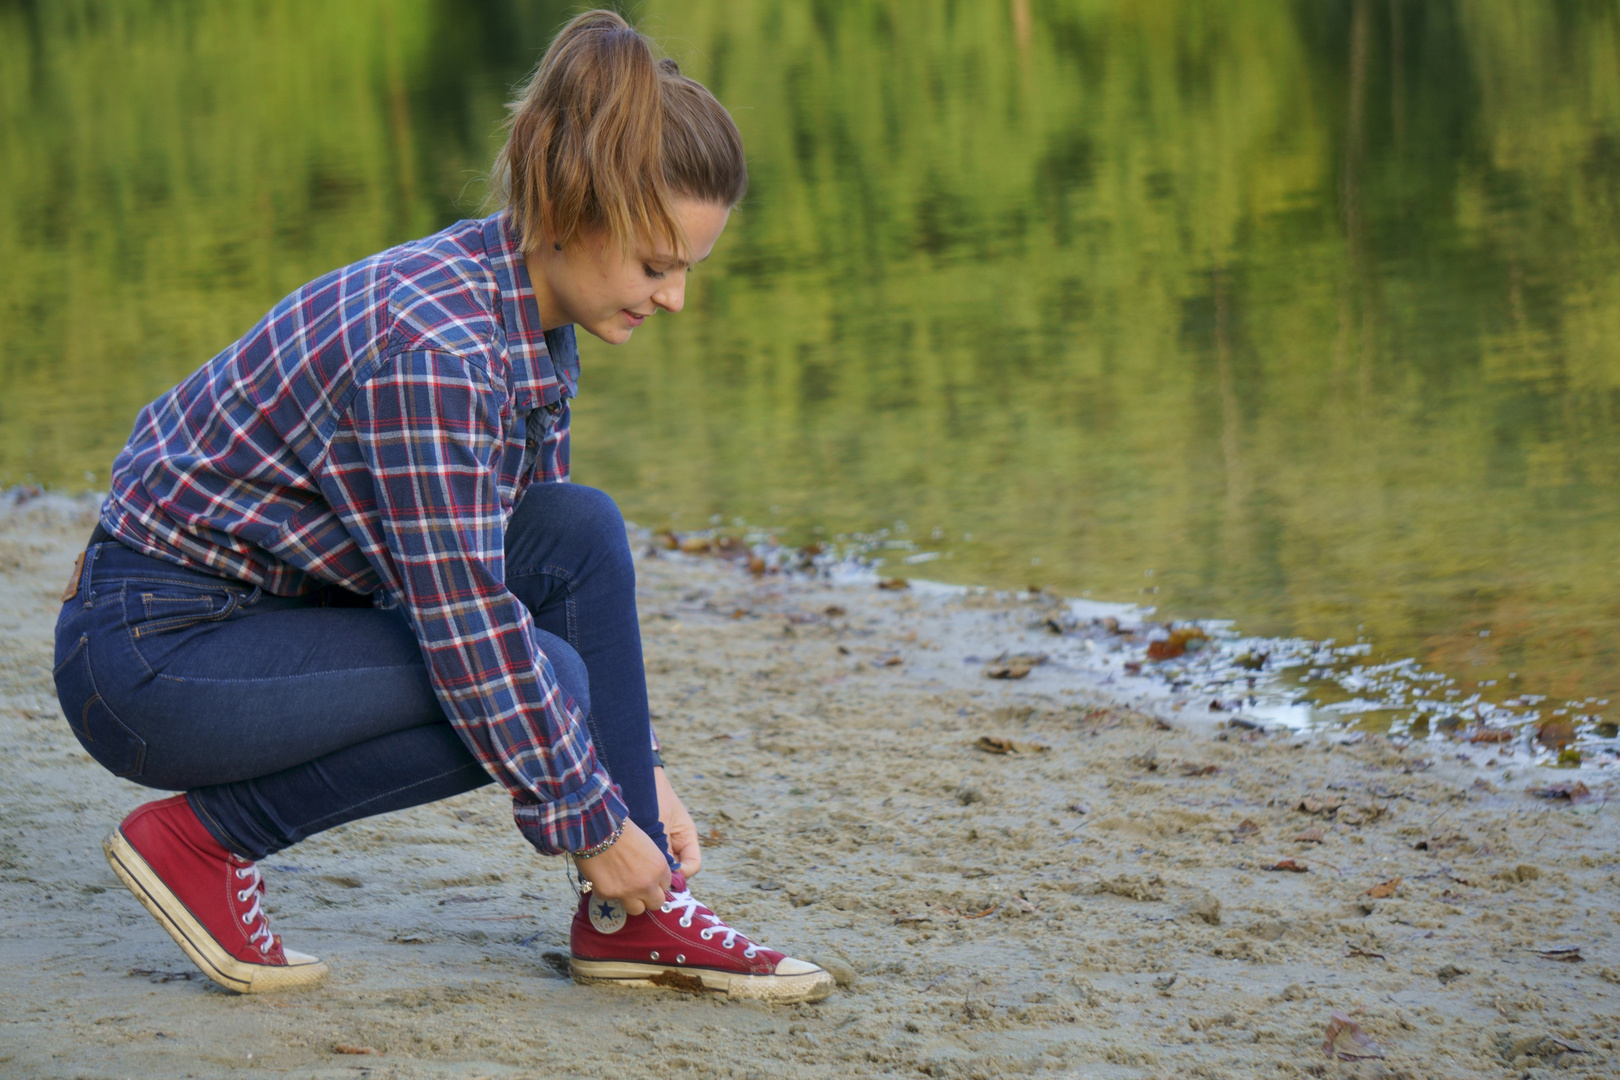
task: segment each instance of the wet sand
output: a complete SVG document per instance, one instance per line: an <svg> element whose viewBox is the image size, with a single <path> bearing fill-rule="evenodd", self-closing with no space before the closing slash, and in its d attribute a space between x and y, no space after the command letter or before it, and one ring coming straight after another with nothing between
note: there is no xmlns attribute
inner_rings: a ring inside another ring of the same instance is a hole
<svg viewBox="0 0 1620 1080"><path fill-rule="evenodd" d="M559 972L574 898L560 861L541 859L520 840L495 789L334 830L266 862L275 930L333 965L330 981L313 991L239 998L204 980L109 871L99 839L147 791L109 776L85 755L59 715L51 684L51 628L72 559L93 522L90 505L49 498L0 504L0 736L5 744L0 843L0 1073L21 1077L210 1077L249 1072L306 1077L772 1076L1393 1077L1615 1076L1620 1033L1619 848L1610 776L1584 777L1596 797L1579 807L1535 798L1525 790L1563 777L1454 746L1255 732L1173 709L1117 675L1094 640L1047 630L1048 600L767 577L758 581L725 564L643 553L640 599L653 705L671 776L710 841L694 892L740 930L835 969L847 985L821 1005L770 1008L657 992L578 987ZM1323 1054L1324 1032L1335 1009L1355 1020L1385 1056L1351 1063ZM1039 650L1052 657L1018 681L984 676L996 655ZM1366 891L1400 877L1387 898ZM1290 858L1307 872L1267 870Z"/></svg>

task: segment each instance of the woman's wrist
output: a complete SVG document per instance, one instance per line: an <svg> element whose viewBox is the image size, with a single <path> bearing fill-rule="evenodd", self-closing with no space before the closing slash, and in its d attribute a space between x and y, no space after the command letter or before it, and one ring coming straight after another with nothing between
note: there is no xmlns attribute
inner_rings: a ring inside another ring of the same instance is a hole
<svg viewBox="0 0 1620 1080"><path fill-rule="evenodd" d="M583 860L595 857L604 853L614 845L623 835L626 824L621 821L607 838L597 844L582 850L573 852L572 856L577 860Z"/></svg>

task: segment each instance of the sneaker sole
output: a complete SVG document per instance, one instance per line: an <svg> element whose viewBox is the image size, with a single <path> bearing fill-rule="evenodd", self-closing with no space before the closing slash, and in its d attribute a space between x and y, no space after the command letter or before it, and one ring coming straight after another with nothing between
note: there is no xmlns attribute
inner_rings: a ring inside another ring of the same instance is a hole
<svg viewBox="0 0 1620 1080"><path fill-rule="evenodd" d="M752 1000L783 1004L821 1001L830 995L834 987L834 978L823 969L795 975L746 975L696 967L677 968L632 962L588 960L572 957L570 963L571 976L580 984L608 984L631 987L655 987L694 993L722 993L732 1000Z"/></svg>
<svg viewBox="0 0 1620 1080"><path fill-rule="evenodd" d="M284 949L288 962L286 966L245 963L227 953L163 882L117 828L103 841L103 850L115 874L205 975L223 988L240 993L261 993L309 986L321 981L329 971L328 966L315 958Z"/></svg>

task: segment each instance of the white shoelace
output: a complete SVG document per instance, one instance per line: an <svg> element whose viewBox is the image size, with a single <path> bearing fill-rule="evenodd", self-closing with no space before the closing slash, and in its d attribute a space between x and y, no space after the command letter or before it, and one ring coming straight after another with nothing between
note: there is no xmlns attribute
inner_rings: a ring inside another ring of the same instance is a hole
<svg viewBox="0 0 1620 1080"><path fill-rule="evenodd" d="M250 943L256 944L261 954L268 954L274 943L268 920L260 905L263 889L262 878L255 864L250 863L234 870L237 880L250 880L252 884L237 893L237 902L246 903L251 895L253 902L249 910L240 917L244 926L252 926L256 920L259 926L249 937Z"/></svg>
<svg viewBox="0 0 1620 1080"><path fill-rule="evenodd" d="M667 914L679 909L683 912L678 924L685 928L690 928L694 914L706 920L712 925L701 930L699 935L705 942L723 931L725 935L720 945L729 951L739 937L748 944L742 955L748 959L753 959L762 945L748 941L747 937L726 925L715 915L707 909L687 891L670 893L670 899L662 905L661 910Z"/></svg>

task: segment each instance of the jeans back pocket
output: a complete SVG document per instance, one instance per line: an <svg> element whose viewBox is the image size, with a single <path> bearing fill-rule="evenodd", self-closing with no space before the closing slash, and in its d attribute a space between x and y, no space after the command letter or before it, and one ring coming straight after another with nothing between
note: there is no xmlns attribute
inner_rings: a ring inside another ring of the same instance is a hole
<svg viewBox="0 0 1620 1080"><path fill-rule="evenodd" d="M97 762L118 777L137 778L142 771L147 748L146 742L123 724L102 699L96 687L91 666L89 635L81 635L65 657L56 667L54 674L60 704L71 728L83 747Z"/></svg>

